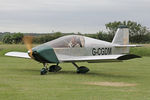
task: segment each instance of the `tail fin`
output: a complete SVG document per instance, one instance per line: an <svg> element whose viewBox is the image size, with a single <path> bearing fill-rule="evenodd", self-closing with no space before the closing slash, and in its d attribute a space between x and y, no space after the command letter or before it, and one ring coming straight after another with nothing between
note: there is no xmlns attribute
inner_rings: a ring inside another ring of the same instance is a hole
<svg viewBox="0 0 150 100"><path fill-rule="evenodd" d="M116 54L121 54L119 53L124 54L128 54L129 52L130 47L142 47L139 45L129 45L129 30L127 26L121 25L123 26L119 26L118 30L117 30L113 40L112 43L114 45L115 49L116 50L114 50Z"/></svg>
<svg viewBox="0 0 150 100"><path fill-rule="evenodd" d="M119 26L118 30L117 30L113 40L112 42L114 45L118 45L114 47L116 47L116 52L119 53L124 54L128 54L129 52L129 48L131 47L127 46L129 43L129 30L127 26L122 26L124 25L120 26Z"/></svg>
<svg viewBox="0 0 150 100"><path fill-rule="evenodd" d="M122 26L124 25L120 26L119 27L116 33L115 34L115 35L112 42L114 44L127 45L129 44L129 30L127 26Z"/></svg>

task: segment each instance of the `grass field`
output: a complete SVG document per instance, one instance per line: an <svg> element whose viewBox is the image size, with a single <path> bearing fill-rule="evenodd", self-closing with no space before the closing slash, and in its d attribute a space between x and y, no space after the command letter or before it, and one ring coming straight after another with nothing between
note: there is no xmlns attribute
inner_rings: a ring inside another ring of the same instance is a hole
<svg viewBox="0 0 150 100"><path fill-rule="evenodd" d="M118 62L112 63L94 63L90 64L86 63L79 63L77 64L86 66L90 68L90 72L86 74L76 74L75 69L72 64L68 63L63 63L59 65L64 69L57 73L49 73L43 76L40 75L40 69L42 68L42 64L38 63L33 60L8 57L3 56L4 53L10 51L25 51L25 47L22 45L0 45L0 100L150 100L150 59L149 55L150 46L144 47L137 49L134 48L130 51L137 53L137 51L141 53L139 54L148 56L140 59L135 59L127 61L116 63ZM124 84L121 86L119 84ZM125 86L128 84L130 86ZM146 50L143 52L141 51ZM118 84L118 87L117 85L114 84Z"/></svg>

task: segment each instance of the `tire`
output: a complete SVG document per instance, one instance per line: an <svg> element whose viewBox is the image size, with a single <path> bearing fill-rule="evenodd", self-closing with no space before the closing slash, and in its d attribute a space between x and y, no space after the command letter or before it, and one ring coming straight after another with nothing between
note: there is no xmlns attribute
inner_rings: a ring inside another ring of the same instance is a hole
<svg viewBox="0 0 150 100"><path fill-rule="evenodd" d="M42 68L41 71L41 75L45 75L47 72L46 68Z"/></svg>
<svg viewBox="0 0 150 100"><path fill-rule="evenodd" d="M62 68L61 67L56 65L53 65L49 67L49 72L57 72L61 70Z"/></svg>
<svg viewBox="0 0 150 100"><path fill-rule="evenodd" d="M82 66L77 69L77 73L82 73L83 74L88 72L89 70L87 67L83 66Z"/></svg>

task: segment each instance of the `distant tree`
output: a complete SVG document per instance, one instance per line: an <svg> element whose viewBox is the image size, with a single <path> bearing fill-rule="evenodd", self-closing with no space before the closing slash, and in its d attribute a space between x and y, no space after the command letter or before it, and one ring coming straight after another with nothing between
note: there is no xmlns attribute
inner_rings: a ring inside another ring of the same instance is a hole
<svg viewBox="0 0 150 100"><path fill-rule="evenodd" d="M102 31L98 32L97 35L98 39L106 41L111 42L113 37L112 35Z"/></svg>
<svg viewBox="0 0 150 100"><path fill-rule="evenodd" d="M56 33L42 35L34 37L33 39L33 43L43 43L53 40L62 36L64 35L60 32L54 32Z"/></svg>
<svg viewBox="0 0 150 100"><path fill-rule="evenodd" d="M52 34L53 38L55 39L60 37L64 35L60 32L56 32Z"/></svg>
<svg viewBox="0 0 150 100"><path fill-rule="evenodd" d="M24 35L21 33L16 33L12 34L10 33L5 35L4 34L3 40L2 38L3 43L9 44L13 44L13 43L17 44L22 42L22 39Z"/></svg>
<svg viewBox="0 0 150 100"><path fill-rule="evenodd" d="M138 22L130 21L122 21L124 22L118 21L114 21L116 22L110 22L106 24L105 23L106 29L107 29L109 34L113 36L114 36L116 31L117 31L117 28L121 25L125 25L129 28L130 38L130 42L143 43L144 43L145 40L145 43L147 39L148 41L148 37L146 37L149 33L149 32L145 26L141 26L143 25L136 23ZM144 38L144 42L143 40Z"/></svg>
<svg viewBox="0 0 150 100"><path fill-rule="evenodd" d="M89 37L93 38L98 39L98 35L96 34L85 34L83 35Z"/></svg>
<svg viewBox="0 0 150 100"><path fill-rule="evenodd" d="M107 29L109 33L114 35L117 30L117 28L121 25L125 25L129 28L130 36L138 35L142 35L147 33L148 32L146 27L141 25L141 24L136 23L138 22L130 21L122 21L124 22L118 21L114 21L116 22L110 22L106 24L105 23L106 29Z"/></svg>
<svg viewBox="0 0 150 100"><path fill-rule="evenodd" d="M22 38L25 36L21 33L14 33L12 36L12 43L13 43L17 44L22 42Z"/></svg>
<svg viewBox="0 0 150 100"><path fill-rule="evenodd" d="M2 38L3 43L10 44L12 44L12 35L10 34L6 34L5 36L4 34L3 40Z"/></svg>
<svg viewBox="0 0 150 100"><path fill-rule="evenodd" d="M114 21L116 22L110 22L106 24L105 23L106 29L107 29L109 34L114 35L115 35L115 33L120 25L121 25L123 24L119 21Z"/></svg>
<svg viewBox="0 0 150 100"><path fill-rule="evenodd" d="M77 35L84 35L82 33L78 32L77 31Z"/></svg>

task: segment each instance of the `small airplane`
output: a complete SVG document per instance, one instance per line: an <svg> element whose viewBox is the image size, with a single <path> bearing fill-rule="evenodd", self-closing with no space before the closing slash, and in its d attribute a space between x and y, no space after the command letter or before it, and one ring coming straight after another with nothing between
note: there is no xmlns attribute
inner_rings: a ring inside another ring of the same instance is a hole
<svg viewBox="0 0 150 100"><path fill-rule="evenodd" d="M86 73L90 70L87 67L83 66L79 66L75 63L78 62L86 62L91 63L106 62L110 62L127 60L135 58L139 58L141 57L133 54L129 54L129 51L130 47L138 47L138 45L129 45L129 30L127 26L120 26L116 32L112 42L108 42L83 36L77 35L72 35L64 36L59 38L32 48L32 39L28 37L27 37L23 39L28 51L27 53L21 52L9 52L4 55L8 56L19 57L33 59L43 64L44 67L41 70L41 75L45 75L48 71L51 72L57 72L61 70L61 68L59 65L59 63L65 62L69 62L73 64L77 69L77 73ZM53 65L48 68L48 64L50 63L54 63L57 65Z"/></svg>

